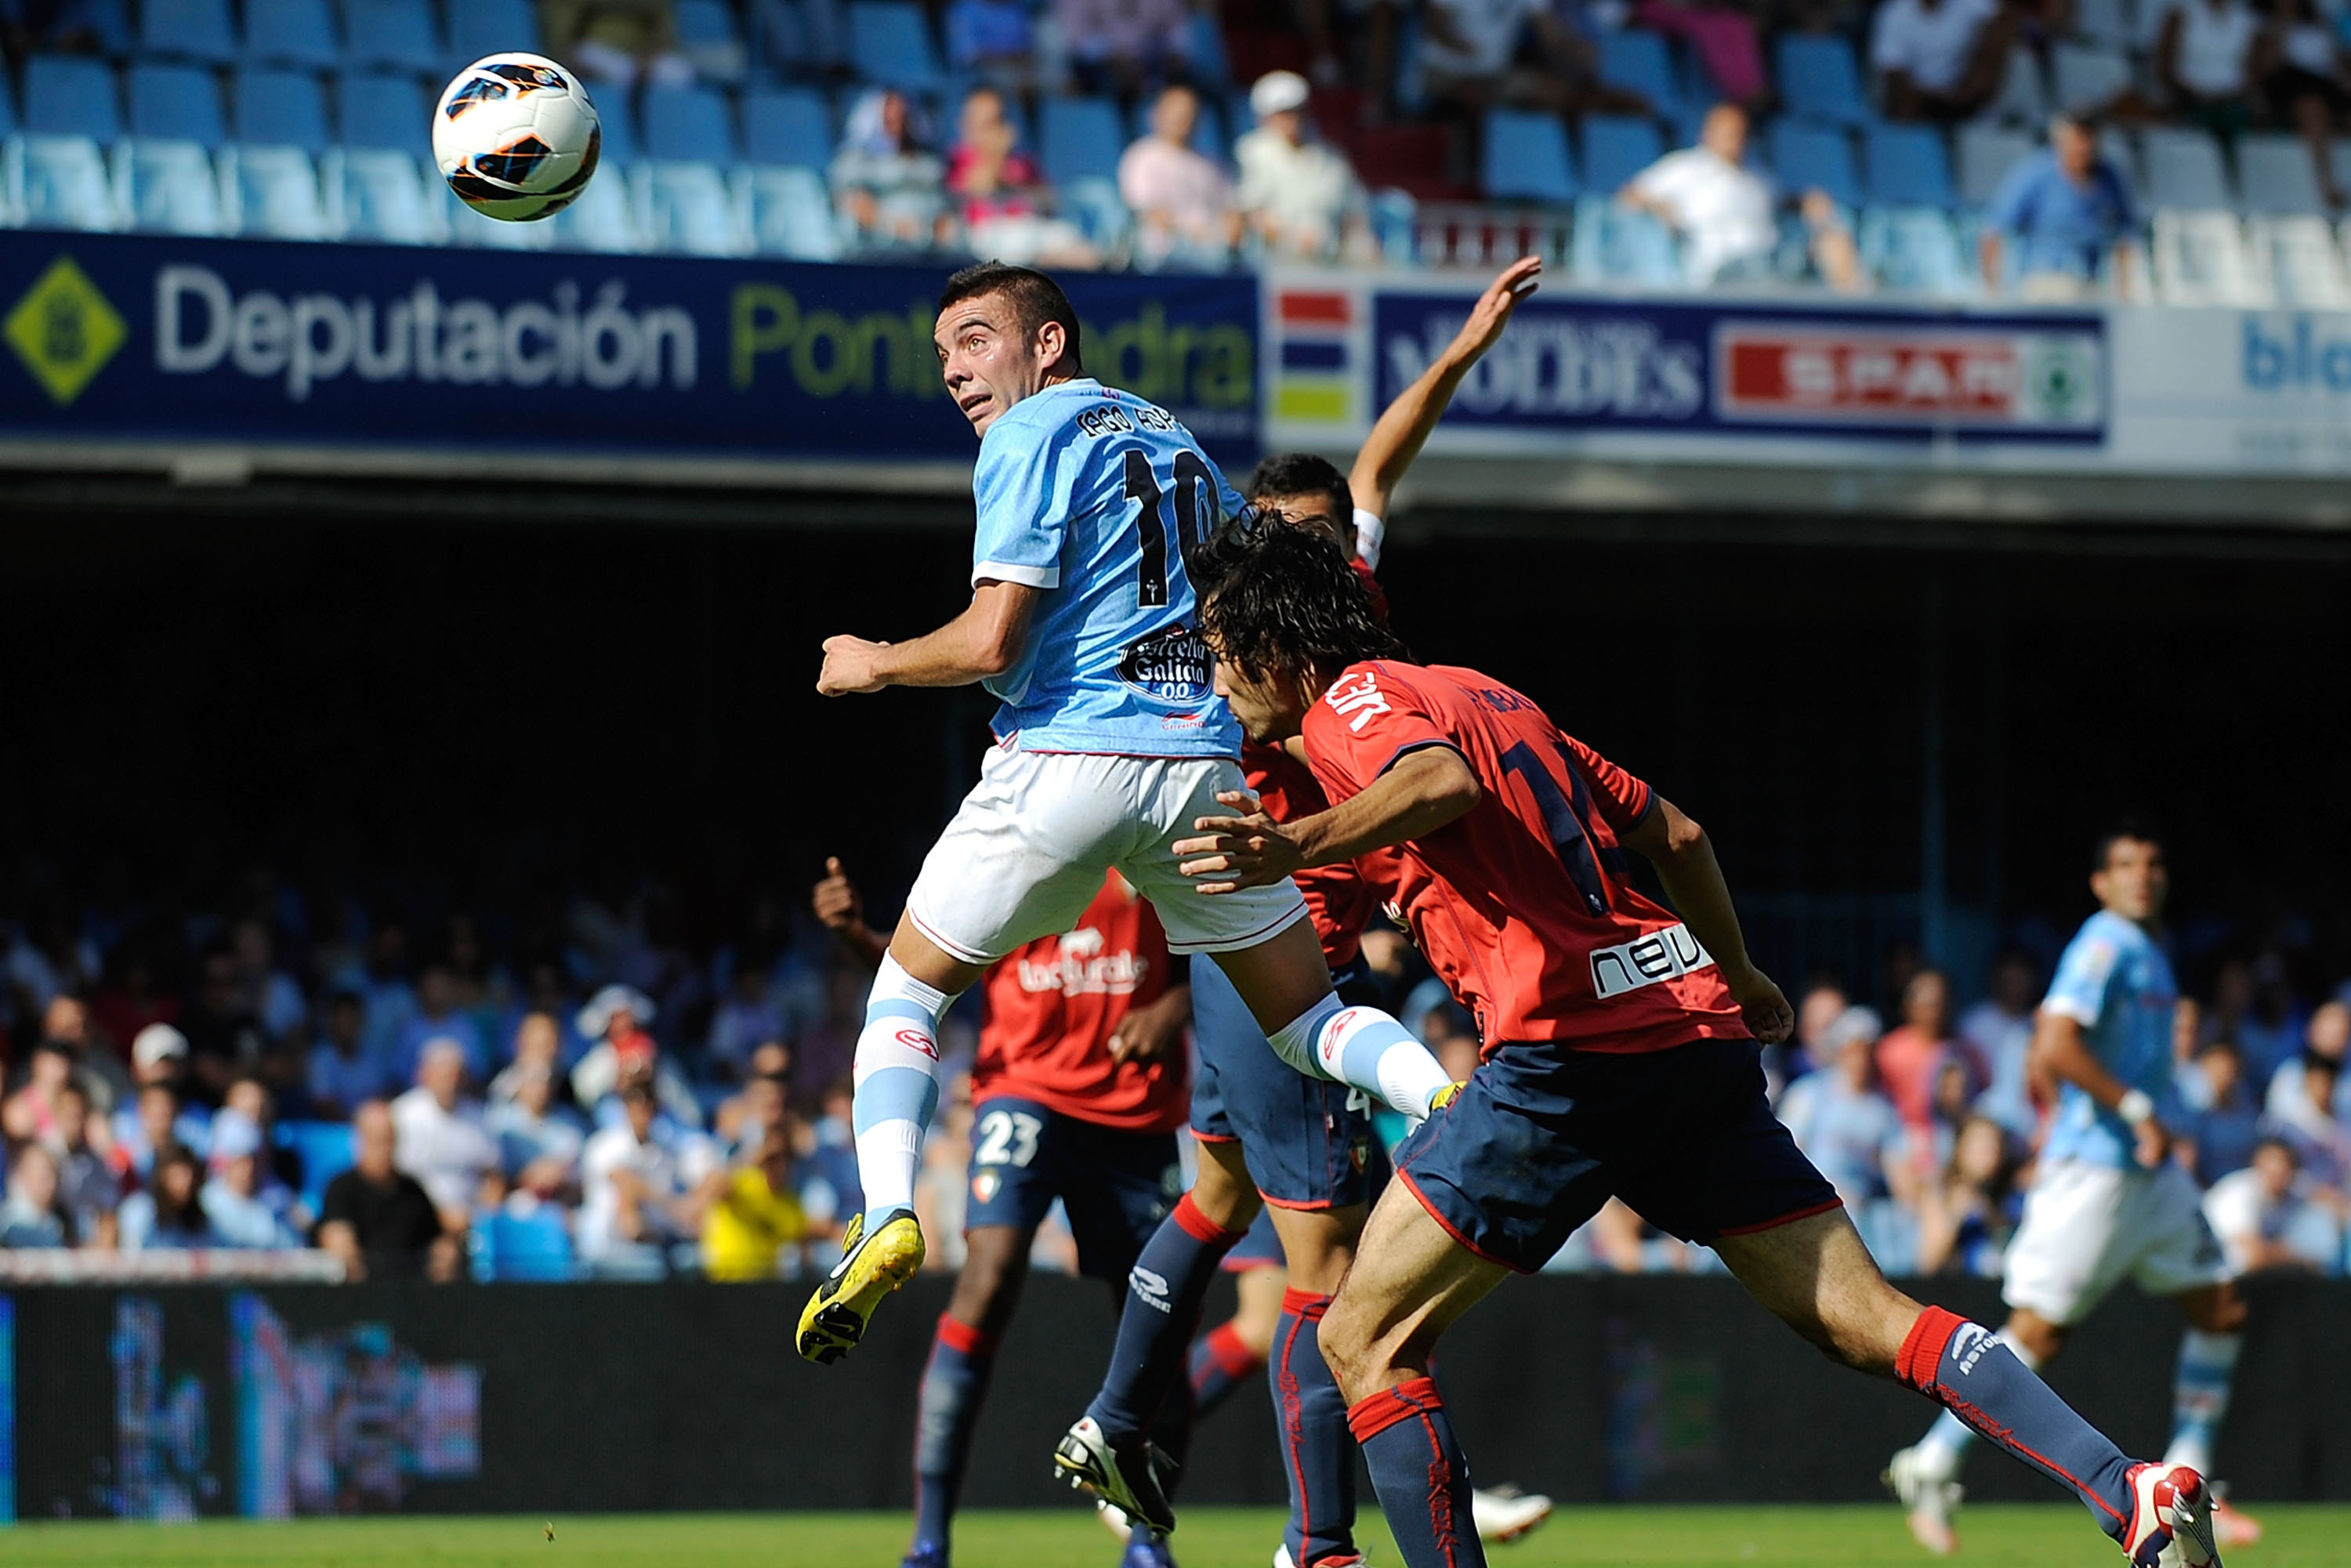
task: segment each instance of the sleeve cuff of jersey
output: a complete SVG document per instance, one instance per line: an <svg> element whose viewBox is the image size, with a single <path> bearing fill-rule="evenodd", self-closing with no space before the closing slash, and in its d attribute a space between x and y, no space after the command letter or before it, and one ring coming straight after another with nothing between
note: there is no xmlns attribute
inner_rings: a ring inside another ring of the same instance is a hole
<svg viewBox="0 0 2351 1568"><path fill-rule="evenodd" d="M1044 590L1058 589L1060 573L1058 565L1038 567L992 561L979 563L973 569L971 580L974 587L984 580L997 580Z"/></svg>
<svg viewBox="0 0 2351 1568"><path fill-rule="evenodd" d="M1431 737L1407 743L1398 747L1376 771L1374 777L1380 777L1391 770L1406 757L1417 752L1436 748L1452 750L1467 763L1467 758L1457 745L1448 739L1437 737Z"/></svg>
<svg viewBox="0 0 2351 1568"><path fill-rule="evenodd" d="M2096 1009L2078 1001L2069 998L2052 997L2043 1001L2040 1011L2070 1019L2086 1029L2096 1025L2098 1015Z"/></svg>

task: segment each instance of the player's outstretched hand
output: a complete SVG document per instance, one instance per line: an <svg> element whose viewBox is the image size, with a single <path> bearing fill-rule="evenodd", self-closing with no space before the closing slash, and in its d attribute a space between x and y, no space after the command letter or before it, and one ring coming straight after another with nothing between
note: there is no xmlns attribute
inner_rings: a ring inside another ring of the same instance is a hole
<svg viewBox="0 0 2351 1568"><path fill-rule="evenodd" d="M1217 799L1238 813L1232 816L1205 816L1196 819L1196 836L1177 841L1173 847L1183 874L1196 878L1196 890L1205 894L1227 894L1279 882L1302 864L1303 854L1280 824L1262 811L1257 797L1246 791L1220 792Z"/></svg>
<svg viewBox="0 0 2351 1568"><path fill-rule="evenodd" d="M862 920L862 894L846 874L839 857L827 857L826 876L814 886L811 903L812 910L819 921L830 931L840 932L861 925Z"/></svg>
<svg viewBox="0 0 2351 1568"><path fill-rule="evenodd" d="M823 643L824 661L816 689L827 696L874 692L888 684L875 673L875 655L889 645L886 642L872 642L848 635L836 635Z"/></svg>
<svg viewBox="0 0 2351 1568"><path fill-rule="evenodd" d="M1482 294L1449 350L1456 360L1474 361L1484 354L1499 340L1519 301L1537 291L1543 263L1539 256L1523 256L1502 272Z"/></svg>
<svg viewBox="0 0 2351 1568"><path fill-rule="evenodd" d="M1792 1009L1778 986L1768 976L1750 966L1740 974L1726 973L1724 977L1733 998L1740 1007L1744 1020L1756 1039L1765 1044L1779 1044L1792 1034L1795 1021Z"/></svg>

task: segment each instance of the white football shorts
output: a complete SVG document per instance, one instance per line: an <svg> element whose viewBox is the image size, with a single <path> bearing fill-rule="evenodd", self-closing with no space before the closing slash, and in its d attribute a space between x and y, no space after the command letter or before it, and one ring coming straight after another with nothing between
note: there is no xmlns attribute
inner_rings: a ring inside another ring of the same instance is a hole
<svg viewBox="0 0 2351 1568"><path fill-rule="evenodd" d="M1040 937L1068 932L1100 891L1106 868L1116 867L1154 905L1175 954L1218 953L1254 947L1307 915L1306 904L1291 881L1209 897L1179 872L1172 843L1194 833L1196 818L1230 812L1215 796L1247 787L1237 761L1219 758L1157 758L1022 751L998 746L987 754L979 780L930 852L908 897L907 913L919 930L943 951L967 963L986 965Z"/></svg>
<svg viewBox="0 0 2351 1568"><path fill-rule="evenodd" d="M2116 1169L2083 1161L2044 1162L2026 1199L2022 1222L2006 1255L2003 1295L2006 1302L2061 1326L2074 1323L2088 1314L2126 1276L2150 1295L2168 1296L2218 1282L2229 1274L2223 1251L2206 1221L2194 1179L2181 1167L2168 1163L2158 1170Z"/></svg>

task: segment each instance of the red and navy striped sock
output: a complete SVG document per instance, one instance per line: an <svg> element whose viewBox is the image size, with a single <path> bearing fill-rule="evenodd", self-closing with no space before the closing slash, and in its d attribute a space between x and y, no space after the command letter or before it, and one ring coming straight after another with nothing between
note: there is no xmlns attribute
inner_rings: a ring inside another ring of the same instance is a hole
<svg viewBox="0 0 2351 1568"><path fill-rule="evenodd" d="M2131 1461L2060 1398L1988 1330L1941 1308L1927 1307L1909 1332L1898 1355L1895 1374L1900 1382L1938 1402L1970 1429L2053 1479L2074 1490L2108 1534L2120 1539L2134 1508L2126 1476Z"/></svg>
<svg viewBox="0 0 2351 1568"><path fill-rule="evenodd" d="M1290 1488L1291 1515L1284 1534L1293 1565L1307 1568L1329 1557L1356 1557L1352 1531L1354 1519L1356 1459L1348 1407L1321 1353L1317 1335L1331 1296L1290 1288L1286 1291L1276 1331L1270 1373L1284 1463Z"/></svg>
<svg viewBox="0 0 2351 1568"><path fill-rule="evenodd" d="M1387 1522L1407 1568L1483 1568L1486 1560L1475 1528L1468 1469L1433 1381L1425 1375L1373 1395L1349 1408L1347 1421L1366 1461Z"/></svg>
<svg viewBox="0 0 2351 1568"><path fill-rule="evenodd" d="M992 1371L998 1338L944 1314L938 1320L933 1349L920 1387L914 1471L916 1501L915 1542L930 1542L944 1551L949 1544L952 1521L970 1452L972 1437Z"/></svg>
<svg viewBox="0 0 2351 1568"><path fill-rule="evenodd" d="M1147 1430L1185 1374L1191 1338L1197 1327L1205 1297L1226 1253L1242 1239L1245 1230L1223 1230L1201 1213L1187 1192L1144 1248L1133 1269L1109 1368L1102 1387L1087 1411L1113 1442L1128 1442Z"/></svg>
<svg viewBox="0 0 2351 1568"><path fill-rule="evenodd" d="M1206 1416L1266 1364L1244 1341L1231 1322L1228 1322L1195 1340L1189 1351L1189 1378L1193 1394L1196 1418Z"/></svg>

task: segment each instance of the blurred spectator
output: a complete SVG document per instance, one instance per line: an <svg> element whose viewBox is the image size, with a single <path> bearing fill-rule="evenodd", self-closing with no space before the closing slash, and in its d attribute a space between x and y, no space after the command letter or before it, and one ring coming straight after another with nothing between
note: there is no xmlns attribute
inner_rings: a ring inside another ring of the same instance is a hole
<svg viewBox="0 0 2351 1568"><path fill-rule="evenodd" d="M417 978L415 1009L398 1034L394 1054L386 1067L387 1075L395 1082L412 1082L419 1070L422 1050L428 1041L447 1040L461 1046L465 1074L475 1082L486 1082L491 1074L487 1041L475 1020L460 1008L455 975L446 962L427 962Z"/></svg>
<svg viewBox="0 0 2351 1568"><path fill-rule="evenodd" d="M791 1141L788 1130L779 1124L764 1129L754 1159L733 1171L705 1215L700 1239L705 1273L716 1281L747 1281L778 1278L786 1247L798 1249L809 1230L793 1183Z"/></svg>
<svg viewBox="0 0 2351 1568"><path fill-rule="evenodd" d="M1344 250L1360 257L1374 249L1364 214L1366 196L1348 159L1313 135L1305 111L1311 90L1305 78L1290 71L1273 71L1260 78L1250 89L1249 105L1258 123L1234 147L1240 175L1236 202L1248 222L1273 254L1327 258Z"/></svg>
<svg viewBox="0 0 2351 1568"><path fill-rule="evenodd" d="M391 1112L396 1131L399 1169L421 1184L441 1213L443 1227L454 1235L465 1232L485 1179L500 1174L499 1151L484 1127L480 1104L463 1094L466 1065L465 1048L455 1040L438 1037L423 1045L416 1085L392 1102Z"/></svg>
<svg viewBox="0 0 2351 1568"><path fill-rule="evenodd" d="M1979 1090L1989 1078L1969 1045L1953 1038L1950 1030L1950 995L1948 978L1938 970L1922 969L1913 975L1902 990L1903 1024L1885 1036L1876 1049L1876 1065L1881 1081L1907 1126L1922 1134L1931 1128L1936 1084L1946 1055L1957 1056L1973 1076L1973 1087Z"/></svg>
<svg viewBox="0 0 2351 1568"><path fill-rule="evenodd" d="M956 200L969 250L1019 265L1089 268L1100 266L1101 255L1073 225L1046 215L1050 193L1034 161L1017 148L1017 130L1007 113L1004 97L995 89L982 88L967 96L960 112L958 140L947 163L946 188ZM760 1000L767 1032L759 1040L778 1038L784 1031L779 1011L763 996Z"/></svg>
<svg viewBox="0 0 2351 1568"><path fill-rule="evenodd" d="M363 1000L356 991L339 988L329 997L322 1037L310 1047L307 1087L314 1109L321 1117L347 1118L353 1107L382 1091L383 1076L380 1066L365 1053L363 1033L365 1012Z"/></svg>
<svg viewBox="0 0 2351 1568"><path fill-rule="evenodd" d="M2314 1197L2311 1181L2301 1171L2294 1147L2283 1139L2265 1139L2256 1147L2251 1166L2224 1177L2204 1196L2204 1212L2237 1275L2272 1270L2332 1273L2341 1270L2342 1229L2339 1218Z"/></svg>
<svg viewBox="0 0 2351 1568"><path fill-rule="evenodd" d="M652 1074L662 1111L687 1127L699 1127L703 1117L692 1091L643 1026L655 1016L653 1001L632 987L612 984L601 989L580 1012L577 1025L582 1036L596 1040L573 1071L570 1082L575 1102L589 1111L599 1126L616 1124L619 1112L606 1103L622 1076L638 1069Z"/></svg>
<svg viewBox="0 0 2351 1568"><path fill-rule="evenodd" d="M162 987L153 958L151 941L141 934L126 936L110 956L110 980L94 994L90 1009L93 1032L120 1062L129 1063L132 1041L145 1028L156 1023L170 1023L180 1015L180 999Z"/></svg>
<svg viewBox="0 0 2351 1568"><path fill-rule="evenodd" d="M122 1189L120 1176L89 1140L93 1124L89 1102L79 1085L68 1082L57 1093L52 1134L46 1143L57 1163L58 1203L78 1245L113 1249L117 1240L116 1212Z"/></svg>
<svg viewBox="0 0 2351 1568"><path fill-rule="evenodd" d="M750 1055L759 1045L784 1038L785 1025L780 1011L769 998L768 976L763 967L747 961L737 966L725 998L715 1009L706 1043L706 1062L727 1079L739 1082L747 1075Z"/></svg>
<svg viewBox="0 0 2351 1568"><path fill-rule="evenodd" d="M1996 293L2006 287L2004 267L2014 271L2019 291L2032 299L2073 298L2105 273L2110 256L2116 287L2126 285L2134 257L2130 240L2138 225L2123 175L2100 153L2093 130L2082 120L2061 115L2051 120L2048 147L2027 156L2006 173L1987 208L1979 242L1980 266L1987 287Z"/></svg>
<svg viewBox="0 0 2351 1568"><path fill-rule="evenodd" d="M2008 1136L2001 1124L1986 1115L1970 1115L1959 1124L1949 1157L1938 1176L1924 1185L1919 1195L1918 1273L1930 1275L1949 1270L1981 1276L1998 1275L2004 1248L2016 1225L2021 1206Z"/></svg>
<svg viewBox="0 0 2351 1568"><path fill-rule="evenodd" d="M0 1105L0 1131L9 1143L48 1138L53 1133L57 1095L73 1079L72 1059L65 1044L46 1038L36 1042L30 1051L23 1084Z"/></svg>
<svg viewBox="0 0 2351 1568"><path fill-rule="evenodd" d="M5 1207L0 1207L0 1247L14 1249L60 1249L73 1244L69 1228L58 1200L58 1173L56 1158L43 1144L27 1143L18 1150L8 1169Z"/></svg>
<svg viewBox="0 0 2351 1568"><path fill-rule="evenodd" d="M747 1158L768 1129L783 1124L789 1107L789 1056L780 1046L769 1046L754 1059L753 1073L737 1093L722 1102L712 1116L711 1134L730 1157Z"/></svg>
<svg viewBox="0 0 2351 1568"><path fill-rule="evenodd" d="M239 922L232 933L230 947L248 1010L256 1016L273 1041L293 1039L308 1021L309 1009L299 987L292 977L276 967L274 945L266 924L256 918Z"/></svg>
<svg viewBox="0 0 2351 1568"><path fill-rule="evenodd" d="M554 1102L555 1077L546 1063L516 1064L500 1081L510 1084L508 1096L492 1103L484 1118L483 1128L496 1143L501 1169L507 1181L545 1196L574 1186L588 1130L574 1112Z"/></svg>
<svg viewBox="0 0 2351 1568"><path fill-rule="evenodd" d="M121 1055L94 1039L89 1007L76 996L61 994L52 998L43 1016L40 1038L63 1047L71 1067L70 1080L80 1086L99 1112L107 1113L128 1095L134 1084Z"/></svg>
<svg viewBox="0 0 2351 1568"><path fill-rule="evenodd" d="M988 83L1000 90L1023 93L1033 91L1037 84L1035 31L1030 6L1023 0L950 0L944 16L947 62L953 72Z"/></svg>
<svg viewBox="0 0 2351 1568"><path fill-rule="evenodd" d="M61 900L50 897L28 919L24 929L0 957L0 1019L13 1013L17 1023L30 1025L42 1019L52 1000L61 994L86 995L98 979L102 964L96 945L81 935L69 907Z"/></svg>
<svg viewBox="0 0 2351 1568"><path fill-rule="evenodd" d="M2315 0L2275 0L2265 54L2271 63L2262 84L2272 119L2293 128L2311 150L2315 175L2325 205L2335 210L2346 205L2346 197L2335 179L2331 153L2334 136L2351 128L2351 92L2346 92L2342 48L2326 16Z"/></svg>
<svg viewBox="0 0 2351 1568"><path fill-rule="evenodd" d="M455 1277L460 1252L426 1190L396 1165L397 1132L391 1107L381 1100L370 1100L353 1111L356 1164L329 1182L322 1199L317 1245L341 1260L349 1280L426 1277L443 1281Z"/></svg>
<svg viewBox="0 0 2351 1568"><path fill-rule="evenodd" d="M1752 108L1771 92L1754 14L1735 5L1697 3L1693 0L1644 0L1632 10L1634 25L1683 38L1715 87L1727 99Z"/></svg>
<svg viewBox="0 0 2351 1568"><path fill-rule="evenodd" d="M1952 123L1976 114L1999 90L2012 26L1998 0L1884 0L1871 23L1870 62L1879 77L1886 113L1896 120Z"/></svg>
<svg viewBox="0 0 2351 1568"><path fill-rule="evenodd" d="M1599 86L1592 73L1595 49L1548 0L1430 0L1422 13L1421 66L1424 95L1432 102L1455 104L1475 110L1504 105L1540 107L1564 114L1597 110L1646 114L1653 108L1641 97Z"/></svg>
<svg viewBox="0 0 2351 1568"><path fill-rule="evenodd" d="M126 1197L118 1210L120 1245L124 1251L208 1249L223 1245L204 1212L199 1195L204 1182L202 1159L192 1149L175 1144L164 1145L155 1155L147 1188Z"/></svg>
<svg viewBox="0 0 2351 1568"><path fill-rule="evenodd" d="M299 1237L274 1207L261 1197L264 1145L261 1131L246 1114L226 1109L214 1122L210 1163L213 1175L198 1196L206 1220L223 1246L247 1249L289 1249L302 1246Z"/></svg>
<svg viewBox="0 0 2351 1568"><path fill-rule="evenodd" d="M1975 1108L1999 1122L2012 1135L2030 1138L2038 1122L2032 1096L2029 1059L2039 987L2038 970L2030 956L2011 950L1996 958L1989 978L1988 995L1960 1016L1957 1033L1989 1068L1990 1081Z"/></svg>
<svg viewBox="0 0 2351 1568"><path fill-rule="evenodd" d="M808 1128L805 1147L800 1150L804 1171L799 1191L812 1227L836 1230L847 1217L862 1210L864 1200L856 1160L852 1125L852 1085L845 1077L828 1085L821 1097L819 1120Z"/></svg>
<svg viewBox="0 0 2351 1568"><path fill-rule="evenodd" d="M1120 194L1138 220L1137 255L1155 264L1179 254L1205 264L1220 265L1238 240L1241 227L1231 183L1219 164L1190 147L1201 108L1196 95L1188 88L1175 86L1163 89L1151 109L1148 133L1123 152L1117 170Z"/></svg>
<svg viewBox="0 0 2351 1568"><path fill-rule="evenodd" d="M581 1159L583 1198L576 1230L580 1257L595 1268L627 1273L661 1271L670 1267L672 1247L698 1237L704 1212L726 1182L707 1139L680 1131L657 1115L657 1101L648 1072L634 1067L622 1078L618 1096L623 1120L597 1133L587 1141Z"/></svg>
<svg viewBox="0 0 2351 1568"><path fill-rule="evenodd" d="M1802 1149L1854 1209L1891 1189L1899 1197L1910 1191L1906 1134L1893 1103L1875 1087L1874 1052L1879 1042L1881 1021L1871 1009L1853 1006L1825 1031L1819 1046L1827 1057L1818 1070L1790 1085L1780 1103L1779 1114Z"/></svg>
<svg viewBox="0 0 2351 1568"><path fill-rule="evenodd" d="M2279 1076L2284 1084L2273 1081L2263 1122L2264 1130L2292 1145L2304 1172L2315 1183L2338 1191L2351 1186L2351 1125L2335 1113L2335 1105L2343 1069L2341 1059L2310 1052L2302 1059L2299 1074L2289 1080L2283 1069Z"/></svg>
<svg viewBox="0 0 2351 1568"><path fill-rule="evenodd" d="M8 55L18 61L35 52L93 53L102 46L92 0L0 0L0 44L5 44Z"/></svg>
<svg viewBox="0 0 2351 1568"><path fill-rule="evenodd" d="M694 83L694 68L677 49L673 0L539 0L542 38L549 54L569 62L590 81L610 82L625 94L641 79L659 87L684 87Z"/></svg>
<svg viewBox="0 0 2351 1568"><path fill-rule="evenodd" d="M1649 212L1686 240L1686 274L1694 285L1769 277L1779 236L1771 187L1744 164L1750 129L1747 112L1734 104L1719 104L1707 114L1697 146L1667 154L1634 178L1617 194L1625 204ZM1802 209L1816 266L1830 286L1848 292L1859 286L1858 253L1835 204L1821 192L1805 192Z"/></svg>
<svg viewBox="0 0 2351 1568"><path fill-rule="evenodd" d="M929 1132L916 1178L914 1207L925 1236L945 1241L925 1259L924 1269L934 1272L959 1270L967 1258L964 1235L969 1197L967 1181L971 1156L970 1136L974 1120L971 1077L968 1071L956 1071L946 1082L936 1117Z"/></svg>
<svg viewBox="0 0 2351 1568"><path fill-rule="evenodd" d="M558 1092L569 1087L560 1082L562 1034L559 1021L550 1013L536 1010L524 1015L513 1032L511 1062L492 1080L486 1096L492 1105L515 1098L523 1075L540 1070L558 1081Z"/></svg>
<svg viewBox="0 0 2351 1568"><path fill-rule="evenodd" d="M269 1040L259 1019L248 1008L235 958L227 950L215 948L201 958L194 1001L184 1016L181 1030L186 1042L186 1066L193 1095L214 1104L234 1076L258 1070L268 1053Z"/></svg>
<svg viewBox="0 0 2351 1568"><path fill-rule="evenodd" d="M300 1156L292 1148L279 1146L273 1134L277 1124L275 1100L266 1083L250 1076L233 1082L224 1097L223 1115L234 1113L246 1118L259 1134L261 1155L259 1197L276 1213L287 1219L298 1231L307 1229L315 1218L300 1208L298 1195L305 1178Z"/></svg>
<svg viewBox="0 0 2351 1568"><path fill-rule="evenodd" d="M1053 15L1077 84L1081 92L1113 95L1127 100L1166 82L1188 79L1191 17L1187 0L1053 0Z"/></svg>
<svg viewBox="0 0 2351 1568"><path fill-rule="evenodd" d="M141 1185L150 1180L155 1151L176 1144L199 1150L208 1143L209 1118L184 1107L177 1089L168 1082L144 1084L133 1103L116 1113L109 1164L126 1185Z"/></svg>
<svg viewBox="0 0 2351 1568"><path fill-rule="evenodd" d="M365 1054L381 1067L391 1061L401 1034L416 1008L416 995L407 977L408 956L405 928L396 920L388 920L375 929L367 941L367 961L358 978L366 1001Z"/></svg>
<svg viewBox="0 0 2351 1568"><path fill-rule="evenodd" d="M1788 1051L1787 1075L1792 1079L1826 1065L1834 1055L1823 1045L1827 1032L1852 1005L1844 991L1834 983L1819 981L1807 988L1796 1008L1796 1023Z"/></svg>
<svg viewBox="0 0 2351 1568"><path fill-rule="evenodd" d="M944 162L930 148L927 126L906 95L892 88L865 90L851 111L841 145L830 166L829 178L837 204L867 243L924 247L946 242L947 227Z"/></svg>
<svg viewBox="0 0 2351 1568"><path fill-rule="evenodd" d="M2261 21L2246 0L2178 0L2164 12L2154 51L2157 76L2177 111L2220 135L2231 138L2247 128L2252 118L2256 48L2261 37ZM2256 1054L2248 1041L2248 1058Z"/></svg>
<svg viewBox="0 0 2351 1568"><path fill-rule="evenodd" d="M2241 1054L2231 1041L2210 1042L2198 1053L2196 1063L2203 1090L2203 1104L2187 1113L2179 1130L2187 1158L2200 1186L2210 1186L2223 1176L2247 1167L2260 1135L2262 1112L2244 1082Z"/></svg>
<svg viewBox="0 0 2351 1568"><path fill-rule="evenodd" d="M2336 1065L2337 1087L2333 1103L2323 1108L2335 1118L2351 1120L2351 1084L2342 1081L2341 1069L2351 1051L2351 1005L2332 999L2314 1010L2304 1030L2302 1055L2281 1065L2270 1078L2264 1108L2272 1116L2291 1120L2303 1113L2303 1108L2311 1103L2304 1080L2309 1060L2316 1057Z"/></svg>

